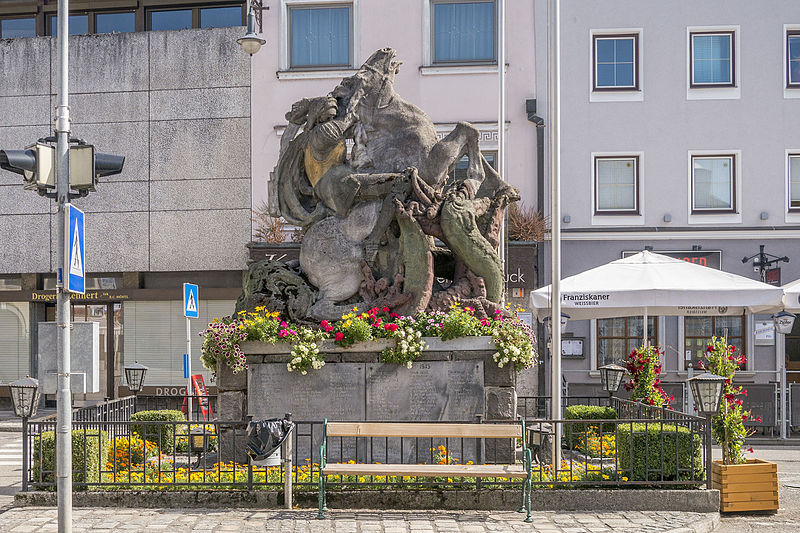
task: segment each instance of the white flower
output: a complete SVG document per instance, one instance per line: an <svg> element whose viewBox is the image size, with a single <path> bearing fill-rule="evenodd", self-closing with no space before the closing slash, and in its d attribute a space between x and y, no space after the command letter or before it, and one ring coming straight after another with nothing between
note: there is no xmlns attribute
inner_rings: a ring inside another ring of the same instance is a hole
<svg viewBox="0 0 800 533"><path fill-rule="evenodd" d="M301 372L302 375L306 375L307 373L308 372L304 370L302 371Z"/></svg>
<svg viewBox="0 0 800 533"><path fill-rule="evenodd" d="M293 370L292 365L293 364L289 363L287 365L287 369L290 373Z"/></svg>
<svg viewBox="0 0 800 533"><path fill-rule="evenodd" d="M499 368L503 368L503 363L501 362L499 362L498 365Z"/></svg>
<svg viewBox="0 0 800 533"><path fill-rule="evenodd" d="M406 363L406 367L409 369L413 368L412 367L412 362L410 361Z"/></svg>
<svg viewBox="0 0 800 533"><path fill-rule="evenodd" d="M421 338L422 335L420 331L416 331L416 338Z"/></svg>

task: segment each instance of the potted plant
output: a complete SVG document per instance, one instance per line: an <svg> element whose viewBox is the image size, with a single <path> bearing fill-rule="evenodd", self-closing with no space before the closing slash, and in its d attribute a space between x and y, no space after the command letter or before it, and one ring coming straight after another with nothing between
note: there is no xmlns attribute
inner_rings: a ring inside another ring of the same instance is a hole
<svg viewBox="0 0 800 533"><path fill-rule="evenodd" d="M707 348L705 364L701 361L700 366L709 372L725 378L722 398L718 412L712 419L712 434L714 439L722 449L722 461L712 461L712 488L720 490L721 502L721 511L726 512L771 510L777 511L779 504L777 469L777 464L759 459L746 459L744 455L745 438L749 435L743 422L751 418L751 413L743 408L742 397L747 396L747 391L741 386L733 384L734 375L739 366L745 362L744 355L736 353L736 347L728 345L725 339L713 337L712 342Z"/></svg>

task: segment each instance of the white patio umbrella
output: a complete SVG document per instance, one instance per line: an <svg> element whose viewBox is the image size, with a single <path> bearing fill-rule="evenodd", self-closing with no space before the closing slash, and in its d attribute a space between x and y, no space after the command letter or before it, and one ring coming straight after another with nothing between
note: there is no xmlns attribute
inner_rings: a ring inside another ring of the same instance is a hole
<svg viewBox="0 0 800 533"><path fill-rule="evenodd" d="M783 289L733 274L647 251L643 251L564 279L561 283L562 311L570 316L570 320L578 320L643 315L645 329L643 339L647 339L647 314L659 316L740 315L746 310L752 313L774 312L782 307ZM531 292L532 306L540 320L548 316L550 305L550 285Z"/></svg>
<svg viewBox="0 0 800 533"><path fill-rule="evenodd" d="M784 309L793 313L800 313L800 278L783 286L784 293L783 300Z"/></svg>

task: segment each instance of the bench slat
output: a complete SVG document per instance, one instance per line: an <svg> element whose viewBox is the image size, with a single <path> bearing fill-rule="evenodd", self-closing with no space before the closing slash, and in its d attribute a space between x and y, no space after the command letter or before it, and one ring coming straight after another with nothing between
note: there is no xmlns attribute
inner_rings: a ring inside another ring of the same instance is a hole
<svg viewBox="0 0 800 533"><path fill-rule="evenodd" d="M323 474L332 475L378 475L436 477L500 477L523 478L527 477L527 473L521 465L440 465L414 464L363 464L334 463L325 465L323 469Z"/></svg>
<svg viewBox="0 0 800 533"><path fill-rule="evenodd" d="M447 423L390 423L368 422L328 422L326 429L327 436L333 437L346 436L397 437L446 438L450 437L485 438L522 437L522 428L520 424L469 424Z"/></svg>

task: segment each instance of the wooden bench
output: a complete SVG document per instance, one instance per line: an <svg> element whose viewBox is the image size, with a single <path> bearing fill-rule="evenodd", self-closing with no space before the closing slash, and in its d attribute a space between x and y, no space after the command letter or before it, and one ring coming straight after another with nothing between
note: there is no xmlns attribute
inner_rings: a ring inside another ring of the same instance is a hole
<svg viewBox="0 0 800 533"><path fill-rule="evenodd" d="M480 478L495 477L523 479L521 512L527 512L525 522L531 522L531 472L532 454L525 441L526 437L524 419L517 423L490 424L460 423L354 422L330 422L324 421L322 442L320 447L319 504L318 519L323 519L327 506L326 488L328 475L363 475L431 477L459 477ZM448 438L522 438L523 464L422 464L374 463L364 464L342 463L327 463L327 437L388 437L441 439Z"/></svg>

